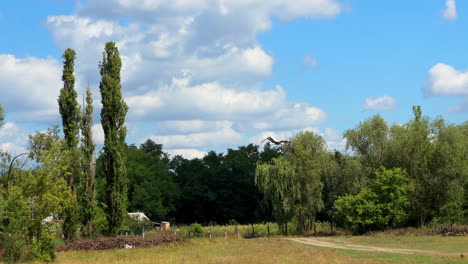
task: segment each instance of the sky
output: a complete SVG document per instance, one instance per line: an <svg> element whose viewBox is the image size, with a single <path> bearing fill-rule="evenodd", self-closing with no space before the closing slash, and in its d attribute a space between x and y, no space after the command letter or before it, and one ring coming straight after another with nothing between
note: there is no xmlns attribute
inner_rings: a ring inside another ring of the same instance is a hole
<svg viewBox="0 0 468 264"><path fill-rule="evenodd" d="M163 145L164 150L173 156L179 154L187 158L201 157L211 150L222 152L252 143L258 144L269 135L281 139L289 138L301 131L310 130L323 136L330 149L343 150L345 145L342 134L375 114L380 114L389 124L406 122L413 117L412 105L421 105L424 114L432 118L441 117L451 123L460 124L468 119L468 2L457 0L376 1L372 0L48 0L22 0L0 2L0 102L7 113L5 125L0 130L0 149L14 153L26 151L28 135L61 124L57 101L62 82L63 53L68 47L76 50L75 73L79 103L83 102L83 92L89 83L92 90L95 110L93 130L96 143L101 147L105 138L100 123L99 65L106 41L114 41L118 46L123 64L122 73L122 91L129 110L126 117L127 143L138 145L149 139Z"/></svg>

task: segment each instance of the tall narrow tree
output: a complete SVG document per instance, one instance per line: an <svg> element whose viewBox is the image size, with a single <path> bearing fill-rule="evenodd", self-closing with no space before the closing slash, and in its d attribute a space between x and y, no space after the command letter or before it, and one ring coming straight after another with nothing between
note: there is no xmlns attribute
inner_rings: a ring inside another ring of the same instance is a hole
<svg viewBox="0 0 468 264"><path fill-rule="evenodd" d="M71 159L70 169L64 174L72 193L71 204L65 211L63 226L63 231L65 240L71 240L75 238L78 221L78 212L76 208L76 197L77 181L80 172L79 167L79 156L77 147L78 143L78 138L80 115L80 111L77 99L77 94L74 88L75 83L74 70L74 61L76 57L76 52L72 49L68 48L62 56L64 60L62 80L64 84L63 88L60 90L60 94L58 99L59 109L62 118L62 122L65 139L65 147L75 158Z"/></svg>
<svg viewBox="0 0 468 264"><path fill-rule="evenodd" d="M4 109L3 108L1 104L0 106L0 127L2 127L4 123L5 115Z"/></svg>
<svg viewBox="0 0 468 264"><path fill-rule="evenodd" d="M79 193L81 209L81 215L82 225L85 226L84 235L88 237L92 235L92 223L95 213L95 168L96 170L94 156L95 146L92 133L93 116L92 94L89 85L86 91L86 108L84 109L81 121L82 143L82 152L83 156L82 163L83 173Z"/></svg>
<svg viewBox="0 0 468 264"><path fill-rule="evenodd" d="M105 46L105 51L103 54L103 60L100 65L101 82L100 83L101 100L103 107L101 111L101 121L105 136L103 158L107 185L106 196L108 227L108 235L116 235L121 224L126 210L127 180L125 161L125 139L126 135L125 118L128 108L122 97L120 79L121 61L118 49L114 42L107 42Z"/></svg>

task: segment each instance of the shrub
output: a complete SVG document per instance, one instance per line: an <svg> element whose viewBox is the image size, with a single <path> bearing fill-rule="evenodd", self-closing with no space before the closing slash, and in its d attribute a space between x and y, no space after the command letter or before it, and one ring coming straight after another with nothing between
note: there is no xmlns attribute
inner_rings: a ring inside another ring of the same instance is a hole
<svg viewBox="0 0 468 264"><path fill-rule="evenodd" d="M30 247L24 237L13 235L8 238L8 242L4 244L4 252L2 258L3 261L7 263L20 262L25 262L33 260L34 256L33 255Z"/></svg>
<svg viewBox="0 0 468 264"><path fill-rule="evenodd" d="M34 259L41 261L48 262L52 261L56 258L55 249L55 245L53 239L53 234L49 233L47 233L41 240L37 240L33 242L32 247L32 252L34 256Z"/></svg>
<svg viewBox="0 0 468 264"><path fill-rule="evenodd" d="M204 234L204 230L201 224L195 223L194 223L190 226L189 231L190 232L191 232L196 236L202 236Z"/></svg>

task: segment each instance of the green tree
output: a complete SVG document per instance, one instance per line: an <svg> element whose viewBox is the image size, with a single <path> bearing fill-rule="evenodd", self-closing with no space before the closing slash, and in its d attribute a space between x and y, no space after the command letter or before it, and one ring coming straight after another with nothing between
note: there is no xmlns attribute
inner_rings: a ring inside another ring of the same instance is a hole
<svg viewBox="0 0 468 264"><path fill-rule="evenodd" d="M82 162L82 166L83 170L79 193L81 209L81 223L85 228L83 234L88 237L92 235L92 224L95 214L96 205L95 192L95 182L96 166L94 156L95 146L92 133L93 115L92 94L89 86L86 91L86 107L81 119L82 144L81 147L83 157Z"/></svg>
<svg viewBox="0 0 468 264"><path fill-rule="evenodd" d="M20 183L11 186L5 203L5 214L6 224L2 233L6 241L4 257L11 261L20 261L32 258L44 261L52 261L55 257L55 246L53 240L52 223L44 223L43 219L49 216L53 216L62 214L70 201L71 193L64 178L65 174L69 171L70 161L73 157L69 151L63 149L63 142L58 135L58 128L48 130L44 133L40 133L30 136L29 145L32 153L35 153L36 167L26 172Z"/></svg>
<svg viewBox="0 0 468 264"><path fill-rule="evenodd" d="M321 174L323 169L323 165L327 157L326 153L325 142L322 137L311 132L300 132L291 140L295 149L294 153L286 152L284 156L273 159L271 163L258 163L256 170L256 184L263 193L266 200L271 203L274 217L281 228L283 233L287 234L287 223L294 217L297 223L297 231L302 232L311 228L316 215L323 207Z"/></svg>
<svg viewBox="0 0 468 264"><path fill-rule="evenodd" d="M107 186L106 193L107 217L109 226L108 235L116 235L122 223L123 217L126 212L127 188L127 177L125 164L126 160L125 153L125 141L126 135L125 118L128 108L123 99L121 89L120 69L122 65L118 49L114 42L107 42L100 67L101 80L99 85L102 99L101 122L104 132L103 160Z"/></svg>
<svg viewBox="0 0 468 264"><path fill-rule="evenodd" d="M65 145L67 150L76 157L70 161L72 162L69 167L70 171L66 172L68 185L71 189L72 193L72 202L70 207L66 210L63 223L63 231L65 240L73 240L76 236L76 231L79 222L78 215L79 214L76 193L79 183L78 183L80 171L79 162L80 158L78 150L78 136L80 124L80 112L77 100L77 94L74 88L75 83L74 70L74 61L76 57L75 50L68 48L62 56L63 60L63 69L62 80L64 84L58 99L59 109L62 119L63 130L65 138Z"/></svg>
<svg viewBox="0 0 468 264"><path fill-rule="evenodd" d="M324 208L319 215L320 220L334 222L333 216L335 211L334 205L336 200L341 196L354 195L358 194L368 183L367 171L362 164L356 157L344 155L337 151L335 152L328 161L323 164L324 167L322 175L322 181L324 185L322 196L324 204Z"/></svg>
<svg viewBox="0 0 468 264"><path fill-rule="evenodd" d="M274 159L269 163L257 163L255 183L264 195L264 197L271 205L274 218L283 234L288 234L288 223L294 215L294 201L296 196L298 196L300 191L295 181L295 172L293 167L289 161L283 156Z"/></svg>
<svg viewBox="0 0 468 264"><path fill-rule="evenodd" d="M0 103L0 129L4 124L5 116L5 112L2 105Z"/></svg>
<svg viewBox="0 0 468 264"><path fill-rule="evenodd" d="M128 207L130 211L143 211L150 219L157 220L167 220L171 213L175 211L175 205L176 201L179 196L179 189L175 181L174 176L167 168L166 154L162 152L162 145L158 144L151 140L147 140L138 148L132 145L126 149L127 163L127 172L129 181L128 186Z"/></svg>
<svg viewBox="0 0 468 264"><path fill-rule="evenodd" d="M380 115L376 115L360 123L355 129L346 130L343 135L346 140L346 149L351 148L361 160L364 165L370 168L369 173L373 171L384 164L386 147L389 134L389 129L385 120Z"/></svg>
<svg viewBox="0 0 468 264"><path fill-rule="evenodd" d="M407 209L410 205L408 197L412 189L408 178L405 171L399 168L391 170L387 170L382 167L375 172L375 178L369 186L356 195L348 195L340 197L335 204L337 210L336 217L342 221L347 226L360 232L372 230L398 227L405 223L408 216Z"/></svg>

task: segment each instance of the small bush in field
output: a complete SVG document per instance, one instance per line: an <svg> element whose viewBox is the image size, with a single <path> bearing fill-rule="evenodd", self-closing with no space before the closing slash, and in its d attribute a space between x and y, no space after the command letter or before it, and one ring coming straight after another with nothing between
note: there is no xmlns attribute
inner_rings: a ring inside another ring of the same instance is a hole
<svg viewBox="0 0 468 264"><path fill-rule="evenodd" d="M202 236L204 234L204 230L201 224L195 223L194 223L190 226L189 231L190 232L191 232L196 236Z"/></svg>

